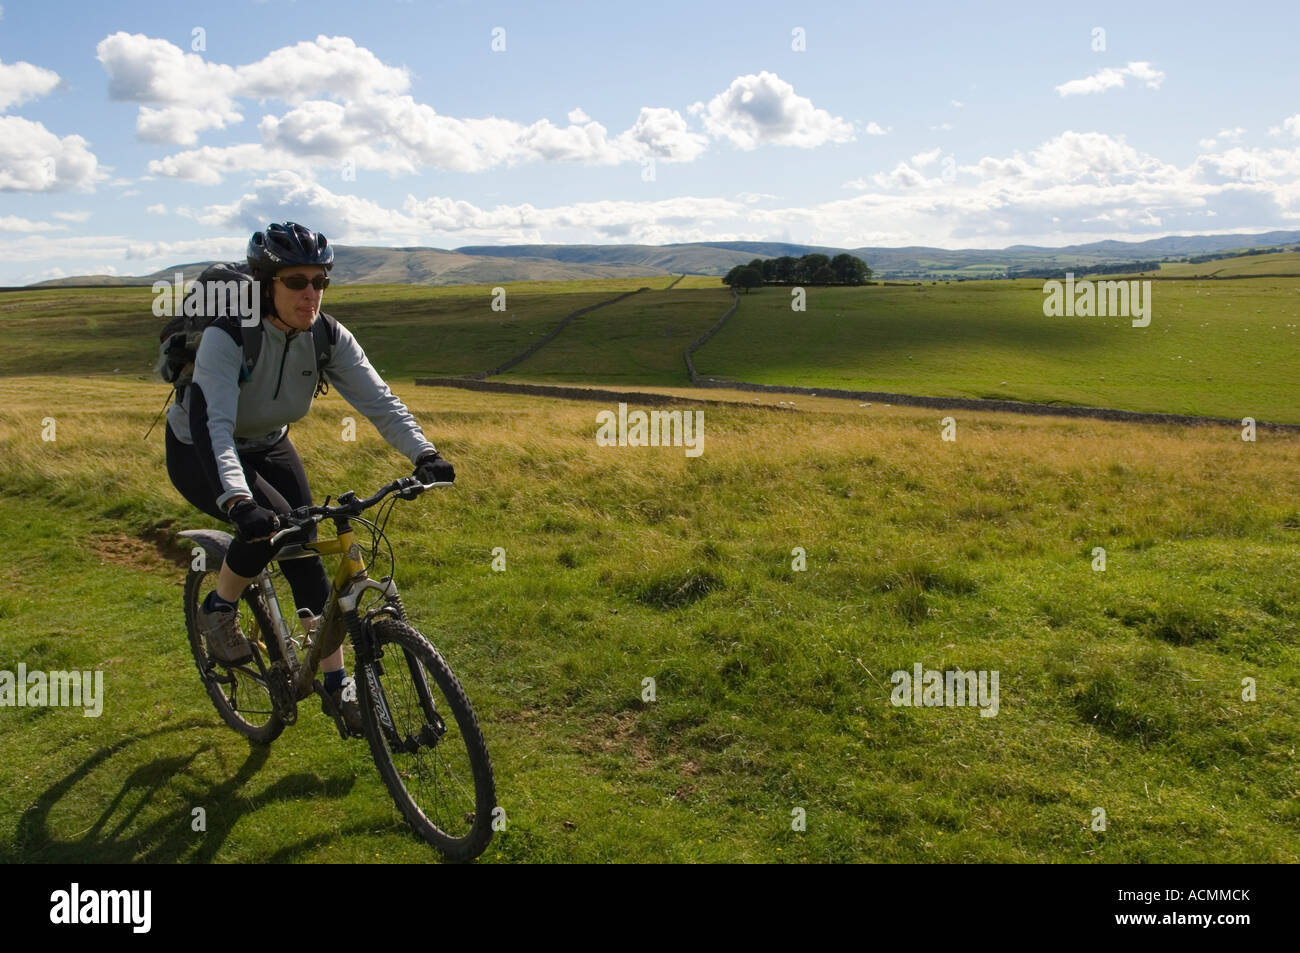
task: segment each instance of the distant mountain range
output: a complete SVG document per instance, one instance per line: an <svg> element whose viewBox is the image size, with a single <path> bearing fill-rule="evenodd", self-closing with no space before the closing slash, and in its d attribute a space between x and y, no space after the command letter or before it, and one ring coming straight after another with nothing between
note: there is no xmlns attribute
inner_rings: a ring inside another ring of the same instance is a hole
<svg viewBox="0 0 1300 953"><path fill-rule="evenodd" d="M832 257L845 251L866 261L878 279L948 279L1005 277L1010 270L1070 269L1081 272L1092 266L1171 259L1253 248L1300 244L1300 231L1273 231L1249 235L1170 236L1138 242L1105 241L1057 248L1021 245L1000 249L951 250L919 246L842 248L770 242L713 242L660 245L536 245L466 246L450 250L420 247L390 248L339 245L332 275L338 284L402 283L440 285L644 276L675 274L724 275L734 266L754 259L822 253ZM211 262L197 262L172 266L146 276L70 276L36 283L28 287L147 285L159 280L171 281L179 270L190 280Z"/></svg>

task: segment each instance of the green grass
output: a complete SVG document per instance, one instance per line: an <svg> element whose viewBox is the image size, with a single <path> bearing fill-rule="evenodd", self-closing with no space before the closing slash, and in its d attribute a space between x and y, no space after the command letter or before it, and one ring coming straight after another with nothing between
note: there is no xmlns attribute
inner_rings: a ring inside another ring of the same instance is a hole
<svg viewBox="0 0 1300 953"><path fill-rule="evenodd" d="M1300 391L1293 385L1300 347L1300 277L1243 281L1152 282L1153 311L1149 328L1133 328L1128 318L1044 317L1042 281L1030 280L808 289L806 312L790 311L790 289L770 287L742 295L740 307L727 326L694 356L700 374L729 380L941 396L991 398L1300 423ZM644 279L506 285L506 310L494 311L490 286L345 286L327 291L327 309L352 329L381 373L397 376L461 375L488 370L524 350L572 311L644 286L653 289L577 318L555 341L505 375L507 379L631 386L687 386L682 350L730 307L731 294L713 278L689 277L667 292L668 278ZM0 294L0 330L9 346L0 353L0 375L117 373L134 380L148 376L157 354L151 342L161 320L151 314L149 289L78 289Z"/></svg>
<svg viewBox="0 0 1300 953"><path fill-rule="evenodd" d="M1211 276L1221 278L1245 275L1300 275L1300 252L1280 252L1260 255L1240 256L1197 263L1175 262L1162 262L1157 272L1145 272L1144 275L1158 275L1164 277L1186 277Z"/></svg>
<svg viewBox="0 0 1300 953"><path fill-rule="evenodd" d="M1007 399L1300 423L1300 391L1293 385L1300 352L1300 279L1265 279L1239 282L1152 282L1153 307L1150 327L1135 329L1127 318L1045 317L1041 280L886 287L808 289L807 313L791 313L789 288L766 288L741 297L741 306L726 327L694 356L700 374L730 380L944 396Z"/></svg>
<svg viewBox="0 0 1300 953"><path fill-rule="evenodd" d="M605 384L677 386L689 383L683 356L684 348L713 326L732 301L727 289L680 291L680 285L670 291L646 292L578 317L556 340L503 375L502 379L549 381L597 380Z"/></svg>
<svg viewBox="0 0 1300 953"><path fill-rule="evenodd" d="M483 861L782 861L1295 862L1300 859L1300 784L1294 750L1300 723L1300 559L1294 435L1243 443L1234 431L960 414L958 442L940 442L937 413L891 408L786 411L708 407L705 453L595 446L595 404L423 388L391 381L459 471L456 490L399 506L391 525L407 607L461 675L484 725L508 822ZM0 861L199 862L427 861L435 855L407 833L361 743L346 744L310 709L267 751L253 749L219 721L202 691L181 633L179 574L147 540L165 527L208 525L166 483L160 434L142 443L158 388L124 380L44 377L0 379L0 523L11 553L0 603L0 667L102 668L109 696L98 720L64 709L0 709ZM318 494L368 490L406 468L368 427L354 444L338 439L346 404L331 393L293 431ZM1000 671L1000 712L890 706L889 673L914 665ZM507 572L490 571L494 546L507 549ZM193 808L207 809L207 832L191 830ZM807 550L807 572L792 571L792 548ZM1108 830L1090 830L1094 807L1106 809ZM1256 679L1258 700L1242 701L1242 678ZM58 440L41 440L43 418L55 417ZM1091 570L1094 547L1107 549L1106 572ZM791 831L793 808L805 808L807 831ZM641 701L644 678L656 679L656 701Z"/></svg>

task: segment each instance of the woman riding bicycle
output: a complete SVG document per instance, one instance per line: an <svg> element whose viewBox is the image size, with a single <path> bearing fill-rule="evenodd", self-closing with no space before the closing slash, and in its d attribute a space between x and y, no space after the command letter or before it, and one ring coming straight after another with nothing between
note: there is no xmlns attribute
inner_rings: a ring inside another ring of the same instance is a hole
<svg viewBox="0 0 1300 953"><path fill-rule="evenodd" d="M453 481L455 471L426 438L411 414L372 367L352 333L320 309L335 254L324 236L288 221L254 233L248 244L247 261L261 290L259 329L244 329L238 317L217 317L203 332L194 365L193 381L167 413L166 456L169 479L186 500L207 514L233 523L237 530L220 572L216 588L208 593L198 613L210 657L223 665L239 665L251 658L250 646L239 628L236 606L247 585L269 564L274 553L269 537L279 528L278 515L313 502L301 461L288 436L288 425L307 415L320 379L328 382L415 466L415 474L424 483ZM320 616L331 585L319 557L285 561L281 567L299 609ZM326 693L353 733L361 734L360 713L340 649L321 663ZM318 369L312 326L316 321L326 321L332 344L327 366ZM261 333L260 355L244 384L243 333ZM296 536L295 542L315 539L315 526Z"/></svg>

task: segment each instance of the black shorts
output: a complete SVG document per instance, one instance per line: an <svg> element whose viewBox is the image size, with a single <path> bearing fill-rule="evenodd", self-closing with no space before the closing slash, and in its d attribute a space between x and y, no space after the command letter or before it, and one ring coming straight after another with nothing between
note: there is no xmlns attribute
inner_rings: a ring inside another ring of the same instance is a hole
<svg viewBox="0 0 1300 953"><path fill-rule="evenodd" d="M257 504L286 515L293 508L312 504L310 487L300 458L287 435L267 450L238 452L245 479ZM215 500L223 490L211 485L199 460L195 446L182 442L168 426L166 432L166 462L170 481L186 500L209 516L229 523L227 516L218 507ZM321 561L317 559L286 560L281 567L293 591L297 605L321 613L328 593L328 584ZM255 577L270 563L274 550L269 541L246 542L235 536L225 562L240 576ZM313 525L308 531L298 536L295 541L314 540L317 534Z"/></svg>

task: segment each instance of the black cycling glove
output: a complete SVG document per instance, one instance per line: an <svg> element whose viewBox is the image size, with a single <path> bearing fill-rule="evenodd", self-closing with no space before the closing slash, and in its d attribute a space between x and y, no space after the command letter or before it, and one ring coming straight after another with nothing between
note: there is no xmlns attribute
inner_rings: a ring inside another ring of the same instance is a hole
<svg viewBox="0 0 1300 953"><path fill-rule="evenodd" d="M414 475L424 484L447 482L454 482L454 469L451 463L442 458L437 450L427 451L417 459Z"/></svg>
<svg viewBox="0 0 1300 953"><path fill-rule="evenodd" d="M245 498L234 504L228 512L228 516L237 528L240 536L246 542L258 541L267 538L279 529L279 521L276 513L272 510L259 506L253 499Z"/></svg>

